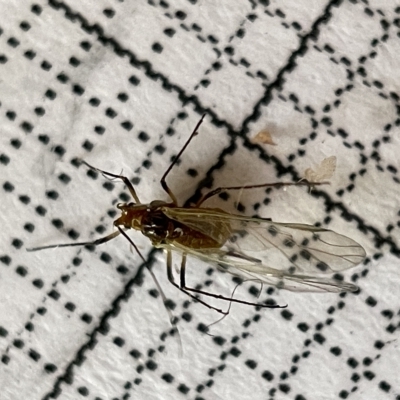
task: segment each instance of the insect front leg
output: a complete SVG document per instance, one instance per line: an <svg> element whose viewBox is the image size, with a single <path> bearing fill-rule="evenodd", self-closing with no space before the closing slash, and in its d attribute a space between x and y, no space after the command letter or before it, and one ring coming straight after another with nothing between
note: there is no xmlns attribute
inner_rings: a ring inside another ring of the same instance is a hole
<svg viewBox="0 0 400 400"><path fill-rule="evenodd" d="M30 252L53 248L64 247L83 246L90 245L94 245L96 246L104 243L109 241L113 239L120 234L120 231L116 231L106 236L93 241L87 242L67 243L50 245L31 248L25 249Z"/></svg>
<svg viewBox="0 0 400 400"><path fill-rule="evenodd" d="M137 204L141 204L141 203L132 184L127 177L126 177L122 175L117 175L97 168L92 166L82 159L81 162L94 171L100 172L103 176L110 176L110 177L122 180L125 185L128 189Z"/></svg>
<svg viewBox="0 0 400 400"><path fill-rule="evenodd" d="M183 254L181 264L180 277L180 281L181 285L178 285L175 281L173 274L172 261L172 254L170 250L166 250L167 256L167 273L168 279L172 285L173 285L188 296L207 307L216 311L224 315L228 315L229 311L224 311L215 307L210 305L197 297L188 292L189 288L185 288L185 274L186 258L186 254ZM182 285L183 282L183 287Z"/></svg>

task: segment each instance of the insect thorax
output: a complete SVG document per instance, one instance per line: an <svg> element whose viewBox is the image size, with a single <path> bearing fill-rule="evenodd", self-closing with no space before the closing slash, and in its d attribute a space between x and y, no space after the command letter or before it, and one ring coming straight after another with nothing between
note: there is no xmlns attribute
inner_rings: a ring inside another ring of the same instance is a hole
<svg viewBox="0 0 400 400"><path fill-rule="evenodd" d="M219 248L221 245L207 235L170 218L165 215L161 209L158 209L146 214L142 220L142 233L150 239L155 246L170 243L179 244L191 248L196 249Z"/></svg>
<svg viewBox="0 0 400 400"><path fill-rule="evenodd" d="M207 235L180 222L168 217L163 211L168 208L176 208L174 204L158 201L154 201L149 204L137 204L131 203L117 205L122 212L121 217L114 222L115 225L121 225L128 229L140 230L145 236L149 238L154 246L165 244L175 243L180 244L186 247L199 249L216 248L221 247L222 243L219 243Z"/></svg>
<svg viewBox="0 0 400 400"><path fill-rule="evenodd" d="M162 243L166 239L174 240L182 235L182 231L177 225L176 221L174 221L169 218L162 212L160 208L152 209L150 208L143 216L141 222L141 232L152 241L153 244L158 244Z"/></svg>

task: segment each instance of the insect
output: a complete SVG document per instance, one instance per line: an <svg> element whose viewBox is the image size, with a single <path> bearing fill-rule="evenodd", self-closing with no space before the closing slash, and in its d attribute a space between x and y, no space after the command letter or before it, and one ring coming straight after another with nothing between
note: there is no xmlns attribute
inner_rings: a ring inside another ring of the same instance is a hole
<svg viewBox="0 0 400 400"><path fill-rule="evenodd" d="M350 238L330 230L309 225L294 223L279 223L265 218L251 218L239 215L234 215L217 208L204 207L203 202L224 191L246 190L254 188L292 186L309 186L320 185L327 182L279 182L240 186L220 187L204 194L194 206L186 207L180 206L176 197L167 184L166 178L189 144L197 134L205 115L203 115L189 138L163 175L160 182L162 187L170 197L170 202L155 200L148 204L142 204L132 184L127 177L104 171L82 161L87 167L112 179L120 179L125 184L133 198L133 202L116 204L122 214L113 222L116 230L111 234L93 241L52 245L32 248L27 250L34 251L59 247L93 245L100 245L122 234L130 243L142 259L146 263L138 248L126 232L131 229L139 231L151 240L152 245L165 250L167 257L167 275L170 282L181 291L206 306L223 314L229 313L207 303L199 295L208 296L233 302L269 308L286 307L273 304L255 303L220 295L186 286L186 263L188 255L196 257L243 279L259 282L294 291L317 291L328 292L357 291L357 286L334 278L335 273L351 268L362 262L366 254L362 246ZM172 252L181 253L180 284L175 282L172 265Z"/></svg>

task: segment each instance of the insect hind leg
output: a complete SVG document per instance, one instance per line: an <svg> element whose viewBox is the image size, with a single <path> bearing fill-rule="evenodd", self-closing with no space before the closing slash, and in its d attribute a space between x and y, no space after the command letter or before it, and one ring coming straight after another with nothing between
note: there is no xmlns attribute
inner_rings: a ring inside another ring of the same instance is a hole
<svg viewBox="0 0 400 400"><path fill-rule="evenodd" d="M182 257L181 267L181 275L180 279L181 281L181 285L177 284L174 279L172 269L172 255L171 251L167 250L167 273L168 279L172 285L196 301L202 304L208 308L216 311L221 314L225 316L229 314L229 308L226 312L213 306L200 299L194 295L188 292L189 288L181 287L185 280L184 274L185 274L186 257L185 253ZM183 270L183 276L182 274Z"/></svg>
<svg viewBox="0 0 400 400"><path fill-rule="evenodd" d="M187 294L191 297L195 297L197 301L198 301L210 308L220 312L222 311L197 298L188 292L191 292L227 301L231 303L233 302L248 305L260 307L265 308L285 308L288 306L273 305L263 304L259 303L249 302L231 297L227 297L209 292L203 291L198 289L192 288L186 286L185 278L186 270L186 254L183 254L180 272L180 287L173 281L172 270L172 262L170 262L170 266L168 278L174 285ZM221 313L228 316L230 307L229 307L228 311Z"/></svg>

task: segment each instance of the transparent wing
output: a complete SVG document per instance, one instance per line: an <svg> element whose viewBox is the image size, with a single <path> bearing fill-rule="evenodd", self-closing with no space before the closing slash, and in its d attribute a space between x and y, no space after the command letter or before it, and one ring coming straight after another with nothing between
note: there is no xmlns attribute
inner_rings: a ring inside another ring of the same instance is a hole
<svg viewBox="0 0 400 400"><path fill-rule="evenodd" d="M163 211L169 217L198 231L211 237L221 244L221 248L209 249L199 249L185 248L174 243L165 245L215 264L233 274L243 278L261 281L282 288L291 290L314 291L356 291L356 286L333 278L334 274L352 267L362 262L365 256L365 251L356 241L330 230L315 227L311 225L278 223L263 219L251 218L228 214L220 210L212 209L199 209L167 208Z"/></svg>

